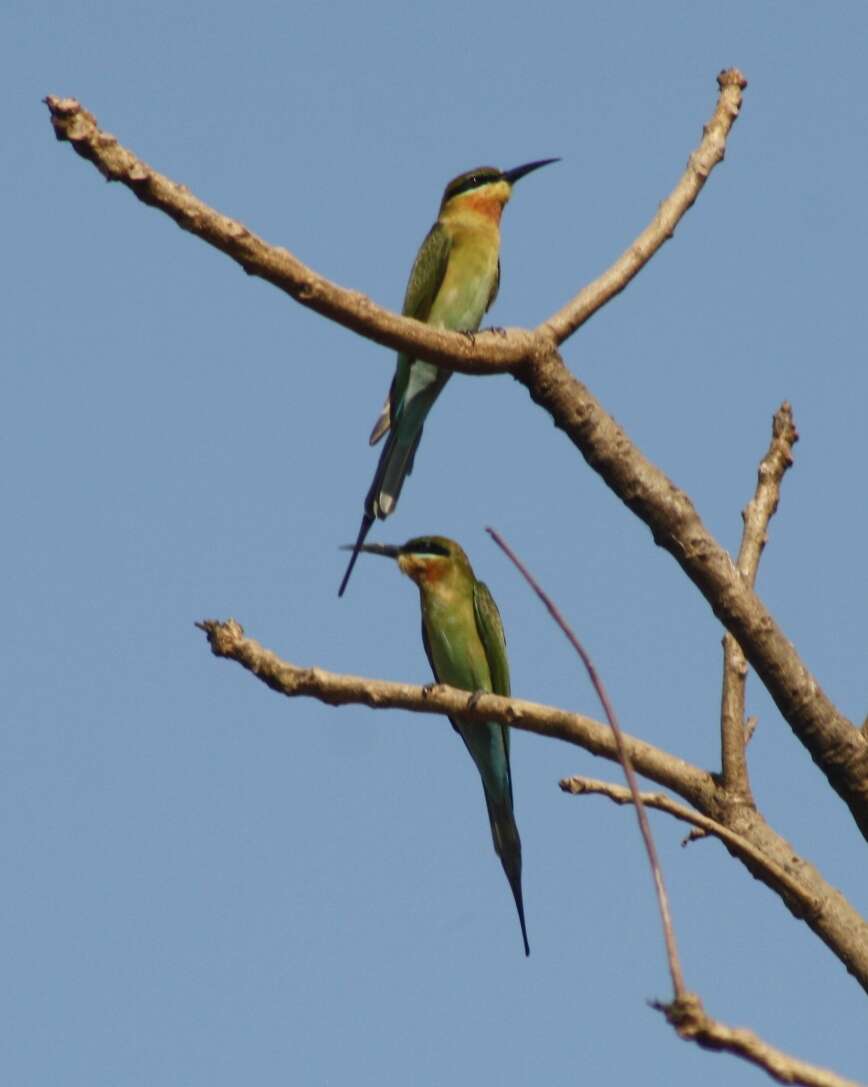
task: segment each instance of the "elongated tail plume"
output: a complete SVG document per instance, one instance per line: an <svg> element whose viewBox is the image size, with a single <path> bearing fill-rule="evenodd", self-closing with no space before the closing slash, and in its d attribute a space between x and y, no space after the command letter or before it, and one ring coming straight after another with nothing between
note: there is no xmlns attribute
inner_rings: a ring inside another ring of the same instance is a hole
<svg viewBox="0 0 868 1087"><path fill-rule="evenodd" d="M363 546L368 533L374 521L374 517L365 511L355 545L352 548L352 553L343 578L338 591L338 596L342 597L346 588L359 554Z"/></svg>
<svg viewBox="0 0 868 1087"><path fill-rule="evenodd" d="M408 443L403 432L396 429L389 430L387 441L382 450L376 473L365 500L365 509L358 537L337 595L342 598L360 550L375 519L387 517L395 508L405 479L411 473L416 450L422 435L422 428L420 427Z"/></svg>
<svg viewBox="0 0 868 1087"><path fill-rule="evenodd" d="M508 697L510 693L509 665L503 628L497 605L485 584L477 579L463 549L452 539L434 535L417 537L400 546L359 542L345 548L356 553L362 551L396 560L400 570L419 587L422 618L422 642L436 681L471 692L490 691ZM469 721L458 715L449 720L463 741L480 775L493 843L512 892L519 919L525 955L530 955L522 891L522 846L514 814L509 727L492 721ZM363 524L362 535L370 526Z"/></svg>
<svg viewBox="0 0 868 1087"><path fill-rule="evenodd" d="M524 910L521 878L522 862L520 837L510 804L495 805L486 790L485 794L495 851L499 857L513 895L518 914L526 957L530 955Z"/></svg>
<svg viewBox="0 0 868 1087"><path fill-rule="evenodd" d="M451 180L443 193L438 216L417 253L406 290L401 314L434 327L474 333L497 296L500 279L500 220L514 186L521 178L558 159L546 158L506 170L482 165ZM342 597L361 546L374 519L388 517L395 508L406 477L410 474L426 418L451 374L422 359L399 353L390 392L369 436L373 445L389 432L367 499L361 530L339 590Z"/></svg>

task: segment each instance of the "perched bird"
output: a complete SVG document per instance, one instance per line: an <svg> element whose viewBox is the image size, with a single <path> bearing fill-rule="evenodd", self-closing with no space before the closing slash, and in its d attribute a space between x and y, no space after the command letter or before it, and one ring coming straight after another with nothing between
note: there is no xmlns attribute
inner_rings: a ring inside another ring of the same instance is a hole
<svg viewBox="0 0 868 1087"><path fill-rule="evenodd" d="M411 539L402 546L356 544L358 550L397 559L400 570L416 583L420 592L423 644L436 681L465 690L510 696L510 679L504 632L498 609L486 585L477 579L463 549L453 540L436 535ZM449 718L463 740L481 776L494 846L511 888L518 913L526 955L530 954L525 922L521 881L521 843L514 815L508 727L498 723L476 723Z"/></svg>
<svg viewBox="0 0 868 1087"><path fill-rule="evenodd" d="M401 313L438 328L475 332L497 295L500 276L500 218L516 181L529 173L558 159L542 159L505 171L492 167L479 167L453 179L445 189L437 219L422 244L411 271ZM372 446L389 433L366 499L360 531L337 595L344 593L360 548L376 518L384 519L395 509L405 477L410 473L427 414L449 378L450 372L400 353L388 397L369 437Z"/></svg>

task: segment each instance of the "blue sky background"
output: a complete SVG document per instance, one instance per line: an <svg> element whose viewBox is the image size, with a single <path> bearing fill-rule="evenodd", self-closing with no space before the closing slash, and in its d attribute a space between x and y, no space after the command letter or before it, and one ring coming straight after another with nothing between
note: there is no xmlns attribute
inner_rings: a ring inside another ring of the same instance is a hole
<svg viewBox="0 0 868 1087"><path fill-rule="evenodd" d="M726 157L672 241L633 285L566 345L565 358L651 458L689 492L716 537L733 550L776 406L791 399L801 437L760 573L759 591L836 704L860 722L868 708L865 632L866 203L868 154L865 72L868 6L772 3L437 4L26 3L14 0L0 17L5 112L0 425L3 527L2 747L0 1068L10 1085L520 1083L768 1083L760 1071L682 1044L645 1001L670 995L660 930L632 813L600 800L563 797L556 780L575 771L619 780L618 771L571 747L515 734L513 764L532 958L524 960L512 900L490 842L478 777L445 720L284 700L208 651L195 619L234 616L260 641L295 662L387 678L427 682L415 590L389 563L361 560L345 600L335 593L377 456L366 443L393 369L393 355L307 312L102 178L52 135L43 95L75 96L143 159L334 279L398 308L410 265L450 176L483 162L505 167L556 154L564 161L523 181L505 215L497 325L535 324L605 268L645 224L679 175L715 103L717 71L737 64L751 81ZM429 530L459 538L500 604L509 640L515 694L599 715L594 698L566 643L482 529L494 523L556 597L595 657L627 730L705 767L717 767L721 630L700 596L511 379L454 379L435 411L399 510L372 538L397 542ZM688 980L712 1012L810 1060L868 1079L864 995L820 943L713 841L681 849L684 827L654 816ZM868 899L865 842L754 680L748 702L761 721L749 754L756 796L772 823L864 912Z"/></svg>

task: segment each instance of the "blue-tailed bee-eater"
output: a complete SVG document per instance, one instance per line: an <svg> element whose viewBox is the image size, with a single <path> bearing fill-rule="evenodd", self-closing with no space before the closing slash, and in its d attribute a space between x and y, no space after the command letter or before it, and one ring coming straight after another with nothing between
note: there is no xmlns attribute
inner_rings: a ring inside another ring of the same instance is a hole
<svg viewBox="0 0 868 1087"><path fill-rule="evenodd" d="M453 540L437 535L414 538L403 545L356 544L358 550L396 559L401 571L413 580L419 588L422 617L422 641L436 681L464 690L510 696L510 677L504 632L497 605L485 584L477 579L463 549ZM529 955L521 882L521 841L514 816L509 727L495 722L470 722L454 716L450 721L463 740L481 777L494 846L513 894L521 928L525 954Z"/></svg>
<svg viewBox="0 0 868 1087"><path fill-rule="evenodd" d="M500 278L500 219L516 181L540 167L559 160L550 158L531 162L504 172L494 167L479 167L455 178L445 188L438 215L416 256L407 286L402 313L435 327L458 331L475 332L496 297ZM404 480L411 471L427 415L451 374L431 363L400 353L390 391L368 441L373 445L389 433L366 499L361 527L338 594L343 595L359 551L375 519L388 517L396 506Z"/></svg>

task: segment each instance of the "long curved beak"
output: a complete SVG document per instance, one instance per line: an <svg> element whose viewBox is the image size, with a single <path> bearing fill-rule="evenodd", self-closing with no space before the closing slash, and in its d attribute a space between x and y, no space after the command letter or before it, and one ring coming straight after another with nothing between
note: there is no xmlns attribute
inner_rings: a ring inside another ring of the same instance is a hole
<svg viewBox="0 0 868 1087"><path fill-rule="evenodd" d="M361 546L351 545L341 545L340 549L345 550L363 552L396 559L400 556L400 548L394 545L376 544L362 544Z"/></svg>
<svg viewBox="0 0 868 1087"><path fill-rule="evenodd" d="M560 161L560 158L549 158L541 160L537 160L514 168L509 170L503 171L502 177L512 185L519 179L536 170L546 165Z"/></svg>

